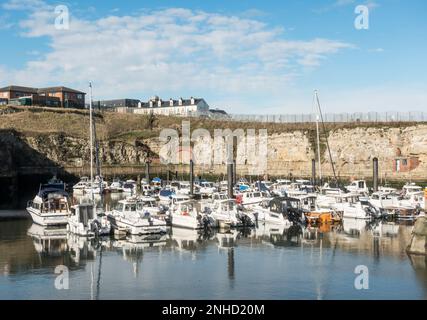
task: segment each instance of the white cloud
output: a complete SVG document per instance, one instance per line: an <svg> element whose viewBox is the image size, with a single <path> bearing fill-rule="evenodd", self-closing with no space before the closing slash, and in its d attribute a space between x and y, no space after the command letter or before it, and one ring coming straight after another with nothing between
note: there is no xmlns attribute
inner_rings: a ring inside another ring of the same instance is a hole
<svg viewBox="0 0 427 320"><path fill-rule="evenodd" d="M222 95L230 98L257 93L280 93L293 78L302 73L306 67L316 67L325 59L341 50L353 47L349 43L328 39L316 39L300 41L286 40L282 29L273 28L258 20L214 13L177 8L145 12L132 16L112 15L94 20L87 20L71 15L70 30L57 30L54 26L55 15L53 9L39 10L48 6L38 0L12 0L3 6L8 9L21 9L27 5L39 9L31 11L28 18L19 23L23 37L49 37L50 52L37 56L37 60L30 60L22 70L9 70L7 79L0 79L1 82L35 85L62 84L84 90L90 80L95 82L97 96L103 98L118 98L128 96L142 98L155 94L182 95ZM28 83L28 79L34 79L34 83Z"/></svg>
<svg viewBox="0 0 427 320"><path fill-rule="evenodd" d="M44 2L45 1L40 0L10 0L2 5L3 9L10 10L32 10L45 9L50 7Z"/></svg>

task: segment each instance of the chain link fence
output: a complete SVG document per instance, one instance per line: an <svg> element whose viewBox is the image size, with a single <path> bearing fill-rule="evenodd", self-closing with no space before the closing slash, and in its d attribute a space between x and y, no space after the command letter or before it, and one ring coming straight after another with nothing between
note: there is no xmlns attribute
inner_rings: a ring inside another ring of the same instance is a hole
<svg viewBox="0 0 427 320"><path fill-rule="evenodd" d="M323 115L323 121L330 123L346 123L369 122L427 122L427 112L412 111L410 112L372 112L360 113L362 112L354 113L327 113ZM230 114L226 117L223 116L219 119L223 120L251 122L261 122L284 123L307 123L316 121L317 115L315 114L295 114L273 115L258 115Z"/></svg>

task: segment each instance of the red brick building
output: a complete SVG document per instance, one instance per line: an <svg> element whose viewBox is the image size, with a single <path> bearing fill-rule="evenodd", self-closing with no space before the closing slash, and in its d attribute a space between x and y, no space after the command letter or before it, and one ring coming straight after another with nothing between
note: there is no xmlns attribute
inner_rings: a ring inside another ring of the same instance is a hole
<svg viewBox="0 0 427 320"><path fill-rule="evenodd" d="M9 101L14 99L27 98L31 99L32 105L57 106L67 108L85 108L85 97L86 93L62 86L45 88L37 88L17 86L12 85L4 88L0 88L0 98L7 99Z"/></svg>

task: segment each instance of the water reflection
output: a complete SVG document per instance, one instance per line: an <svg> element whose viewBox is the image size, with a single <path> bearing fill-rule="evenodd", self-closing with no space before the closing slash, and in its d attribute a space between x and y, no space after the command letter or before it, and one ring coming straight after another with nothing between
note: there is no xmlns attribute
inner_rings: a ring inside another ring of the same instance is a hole
<svg viewBox="0 0 427 320"><path fill-rule="evenodd" d="M371 264L380 270L385 269L384 274L390 273L398 275L406 265L416 278L415 284L421 285L425 297L427 290L426 257L407 256L405 250L411 236L412 226L393 222L380 221L373 223L361 220L345 219L341 225L316 228L297 225L288 227L271 224L260 224L254 229L224 230L205 232L176 228L172 228L167 235L151 235L116 238L88 239L68 234L65 229L55 229L42 227L27 221L5 222L0 224L0 269L5 277L28 274L37 279L39 273L52 273L52 269L59 264L68 266L71 272L81 272L90 274L92 298L99 298L100 292L106 292L110 298L114 298L116 287L110 286L112 279L104 274L112 267L116 273L117 257L125 264L118 272L124 277L128 274L138 281L150 281L141 276L142 265L147 273L156 271L155 265L169 272L161 275L171 282L164 286L173 286L174 268L177 264L191 269L196 276L206 268L214 275L224 268L224 276L215 279L216 283L227 283L228 296L235 297L230 293L240 290L245 282L257 283L256 270L262 274L263 281L269 282L272 287L278 286L284 277L295 286L301 285L305 290L297 298L333 298L334 286L329 282L335 279L331 270L347 267L352 271L357 264ZM169 292L165 289L154 289L159 291L158 295L153 291L149 297L162 297ZM285 271L289 267L306 275L304 278ZM265 297L262 292L255 292L252 298ZM218 284L208 282L206 286L215 289ZM346 299L358 295L350 290ZM282 269L271 269L274 264L282 265ZM352 279L355 275L350 273L341 276ZM384 284L381 294L387 294L386 284ZM199 298L189 292L187 298ZM180 281L189 282L190 278L182 277ZM372 276L382 277L381 271ZM133 297L129 291L127 296L119 298ZM120 291L126 291L124 284ZM207 297L216 297L210 295L204 291Z"/></svg>

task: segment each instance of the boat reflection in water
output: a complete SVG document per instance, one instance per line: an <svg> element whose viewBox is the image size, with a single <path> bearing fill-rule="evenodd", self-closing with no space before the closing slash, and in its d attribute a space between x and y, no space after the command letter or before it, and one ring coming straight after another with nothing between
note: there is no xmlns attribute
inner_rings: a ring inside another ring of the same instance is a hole
<svg viewBox="0 0 427 320"><path fill-rule="evenodd" d="M135 278L138 277L139 273L140 264L142 260L145 251L154 251L161 252L162 247L166 246L168 240L168 236L164 234L149 234L147 235L129 235L112 241L111 247L115 250L120 254L121 254L124 260L132 264L132 270Z"/></svg>
<svg viewBox="0 0 427 320"><path fill-rule="evenodd" d="M98 298L114 299L121 298L174 299L213 299L217 298L280 299L292 298L301 299L367 298L371 299L404 298L427 298L427 273L425 257L407 256L406 249L411 237L412 225L384 221L374 222L343 218L343 224L325 226L281 225L260 223L254 229L194 230L173 228L165 235L128 236L117 238L88 239L68 234L65 229L43 227L24 221L3 222L0 226L0 285L5 287L4 293L0 292L0 298L6 298L6 292L12 292L14 297L29 297L22 286L16 286L16 282L32 279L37 284L34 295L40 298ZM358 265L366 265L369 269L373 286L368 292L354 291L354 268ZM59 293L53 288L54 270L57 265L66 265L69 269L72 286L69 291ZM399 289L405 292L404 297ZM395 290L388 289L392 285ZM254 286L260 289L254 291Z"/></svg>
<svg viewBox="0 0 427 320"><path fill-rule="evenodd" d="M101 238L97 240L82 237L69 233L66 228L60 228L44 227L37 224L33 223L27 231L27 235L32 239L34 247L41 260L48 257L62 257L65 263L70 262L72 266L78 266L82 263L85 264L86 262L96 260L97 253L101 245L108 245L109 238Z"/></svg>

